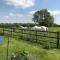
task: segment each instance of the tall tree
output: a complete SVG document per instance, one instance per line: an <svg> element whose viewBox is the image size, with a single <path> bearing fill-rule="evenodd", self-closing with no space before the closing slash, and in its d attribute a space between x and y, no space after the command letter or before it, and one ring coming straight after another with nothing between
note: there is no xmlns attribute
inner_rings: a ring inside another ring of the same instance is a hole
<svg viewBox="0 0 60 60"><path fill-rule="evenodd" d="M50 13L50 11L49 13L47 9L43 9L39 11L36 11L33 15L33 20L35 23L35 24L39 23L37 24L47 26L52 26L54 23L54 18Z"/></svg>

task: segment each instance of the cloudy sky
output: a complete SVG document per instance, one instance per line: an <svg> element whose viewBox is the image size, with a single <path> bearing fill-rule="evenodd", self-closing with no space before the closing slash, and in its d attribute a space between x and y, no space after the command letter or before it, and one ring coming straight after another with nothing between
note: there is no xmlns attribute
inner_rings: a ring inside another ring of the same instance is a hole
<svg viewBox="0 0 60 60"><path fill-rule="evenodd" d="M0 0L0 23L25 23L23 22L28 23L26 22L31 23L32 21L32 17L34 16L32 16L34 12L38 10L47 8L49 12L53 15L55 19L55 23L60 24L60 6L59 8L60 4L60 0Z"/></svg>

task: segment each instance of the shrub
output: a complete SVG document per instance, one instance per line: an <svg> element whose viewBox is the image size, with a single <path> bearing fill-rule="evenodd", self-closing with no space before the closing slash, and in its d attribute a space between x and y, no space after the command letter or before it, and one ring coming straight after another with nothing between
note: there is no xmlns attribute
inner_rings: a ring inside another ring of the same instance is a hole
<svg viewBox="0 0 60 60"><path fill-rule="evenodd" d="M23 50L24 51L19 51L16 55L16 60L28 60L28 53Z"/></svg>

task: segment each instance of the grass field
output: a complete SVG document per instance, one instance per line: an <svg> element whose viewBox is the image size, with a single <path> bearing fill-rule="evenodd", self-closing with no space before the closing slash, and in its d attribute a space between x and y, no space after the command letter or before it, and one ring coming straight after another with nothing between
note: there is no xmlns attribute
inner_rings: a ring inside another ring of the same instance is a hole
<svg viewBox="0 0 60 60"><path fill-rule="evenodd" d="M50 27L49 26L48 31L57 32L59 31L60 33L60 27Z"/></svg>
<svg viewBox="0 0 60 60"><path fill-rule="evenodd" d="M19 39L18 41L18 39L10 38L9 49L9 60L10 60L11 54L13 51L15 53L19 51L24 50L27 52L28 52L29 56L29 59L32 60L36 60L34 59L39 60L60 60L60 50L58 49L43 49L42 46L35 43L32 43L25 41ZM7 47L6 49L7 45L7 37L2 37L4 38L2 43L0 43L0 60L6 60L6 51Z"/></svg>
<svg viewBox="0 0 60 60"><path fill-rule="evenodd" d="M39 60L60 60L60 49L54 49L56 48L52 49L43 49L42 45L41 45L34 43L28 42L20 39L10 38L9 49L9 60L10 60L10 59L12 52L16 53L16 52L24 50L27 52L28 52L29 56L29 60L36 60L34 59ZM3 41L4 42L0 43L0 60L6 60L6 56L7 44L7 39L9 39L5 36L1 36L3 37ZM60 27L49 27L49 31L51 31L55 32L60 31ZM8 32L7 31L7 33L8 33Z"/></svg>

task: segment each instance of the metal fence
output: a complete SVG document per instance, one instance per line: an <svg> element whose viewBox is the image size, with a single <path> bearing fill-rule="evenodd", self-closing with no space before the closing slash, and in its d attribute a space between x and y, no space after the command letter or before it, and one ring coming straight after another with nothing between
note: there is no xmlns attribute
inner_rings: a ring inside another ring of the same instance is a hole
<svg viewBox="0 0 60 60"><path fill-rule="evenodd" d="M47 32L41 31L27 30L23 29L11 28L0 28L1 32L0 30L0 34L5 35L5 36L10 35L12 37L20 39L29 41L34 42L40 44L45 48L60 48L60 40L59 42L60 38L60 32L48 32L50 31Z"/></svg>

